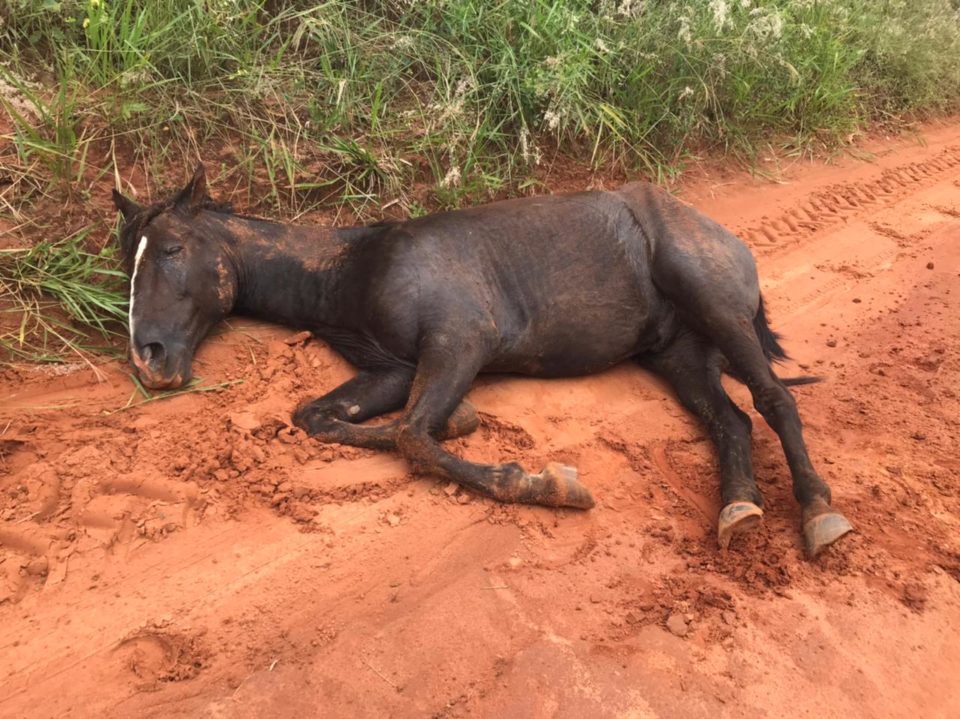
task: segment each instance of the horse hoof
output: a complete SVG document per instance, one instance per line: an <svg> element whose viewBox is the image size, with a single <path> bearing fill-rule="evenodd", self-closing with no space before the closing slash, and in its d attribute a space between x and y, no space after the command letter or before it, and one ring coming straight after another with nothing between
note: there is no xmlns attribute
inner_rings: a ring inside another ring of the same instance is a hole
<svg viewBox="0 0 960 719"><path fill-rule="evenodd" d="M444 429L441 434L440 439L444 440L453 439L467 435L477 430L480 425L480 418L474 406L464 398L453 413L448 419Z"/></svg>
<svg viewBox="0 0 960 719"><path fill-rule="evenodd" d="M814 558L824 549L835 542L843 536L853 530L853 526L841 513L831 511L816 515L804 522L803 530L807 552L810 558Z"/></svg>
<svg viewBox="0 0 960 719"><path fill-rule="evenodd" d="M721 510L718 520L718 544L723 549L728 548L731 540L735 535L749 532L759 525L763 515L763 510L754 503L746 501L739 501L728 504Z"/></svg>
<svg viewBox="0 0 960 719"><path fill-rule="evenodd" d="M577 479L578 473L575 467L553 462L547 464L539 477L544 484L545 503L549 506L589 509L596 506L591 494Z"/></svg>

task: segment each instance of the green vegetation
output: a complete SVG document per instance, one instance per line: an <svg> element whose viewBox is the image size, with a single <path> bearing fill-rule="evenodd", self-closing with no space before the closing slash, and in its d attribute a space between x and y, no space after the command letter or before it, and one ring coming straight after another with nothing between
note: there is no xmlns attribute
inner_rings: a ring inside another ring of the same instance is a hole
<svg viewBox="0 0 960 719"><path fill-rule="evenodd" d="M1 317L13 319L0 325L0 347L9 357L36 362L59 362L66 354L75 354L84 359L87 351L107 351L119 323L126 319L126 300L120 291L124 275L114 264L110 250L96 255L84 249L87 229L60 241L43 241L28 249L0 249L0 296L10 299L0 309ZM89 344L91 336L100 341L100 346Z"/></svg>
<svg viewBox="0 0 960 719"><path fill-rule="evenodd" d="M104 411L104 414L109 415L115 414L153 402L187 394L199 394L209 392L219 392L229 387L244 383L242 379L231 380L210 385L204 385L202 378L194 377L183 387L176 390L153 393L144 386L135 374L130 373L129 377L134 388L126 403L117 409Z"/></svg>
<svg viewBox="0 0 960 719"><path fill-rule="evenodd" d="M80 204L137 171L155 193L184 178L198 158L205 162L218 187L235 188L240 202L274 214L295 215L319 206L344 205L362 217L376 216L387 202L411 214L475 202L540 185L545 169L559 156L584 166L662 179L679 171L691 155L718 151L750 160L761 147L786 152L805 152L841 143L870 122L897 123L925 114L953 111L960 97L960 19L953 0L384 0L8 0L0 10L0 99L13 127L0 151L0 203L27 237L37 229L36 207ZM109 231L104 224L94 234L101 247Z"/></svg>

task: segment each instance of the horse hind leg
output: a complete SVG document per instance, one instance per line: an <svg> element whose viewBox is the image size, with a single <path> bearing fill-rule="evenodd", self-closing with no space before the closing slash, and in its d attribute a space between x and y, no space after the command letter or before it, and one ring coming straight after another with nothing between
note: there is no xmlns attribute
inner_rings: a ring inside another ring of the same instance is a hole
<svg viewBox="0 0 960 719"><path fill-rule="evenodd" d="M774 372L752 327L746 330L741 323L729 323L724 331L715 332L714 340L720 347L737 376L749 387L756 409L779 436L791 473L794 495L801 507L803 532L808 554L813 557L853 529L846 517L832 507L831 489L813 467L802 433L802 425L794 397Z"/></svg>
<svg viewBox="0 0 960 719"><path fill-rule="evenodd" d="M639 357L640 364L664 378L671 385L681 404L705 425L717 450L720 471L722 508L718 518L718 544L726 549L734 537L754 529L761 522L763 501L753 475L751 451L751 423L749 417L739 409L726 393L720 381L723 359L718 350L693 331L684 331L667 347L656 354Z"/></svg>
<svg viewBox="0 0 960 719"><path fill-rule="evenodd" d="M791 471L794 495L802 507L803 531L808 552L812 557L853 529L852 525L831 507L831 490L812 467L802 433L802 426L793 396L772 369L756 326L759 304L759 291L755 262L747 247L727 231L696 213L691 214L684 208L676 208L677 213L687 212L690 233L673 234L661 239L653 264L653 280L659 291L674 304L686 325L698 331L721 351L729 363L730 373L748 385L756 408L779 436Z"/></svg>

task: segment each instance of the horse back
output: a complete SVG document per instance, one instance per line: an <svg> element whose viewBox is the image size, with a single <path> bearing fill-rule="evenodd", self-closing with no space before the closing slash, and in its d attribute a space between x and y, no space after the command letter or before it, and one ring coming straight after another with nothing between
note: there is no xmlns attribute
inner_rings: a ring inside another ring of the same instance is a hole
<svg viewBox="0 0 960 719"><path fill-rule="evenodd" d="M415 283L418 295L417 325L423 330L426 322L491 323L496 329L496 347L485 370L550 375L582 374L604 369L640 351L652 342L649 330L665 308L650 279L644 240L622 199L614 193L590 192L504 201L470 209L437 214L395 225L383 242L391 243L389 274L396 279L396 293Z"/></svg>

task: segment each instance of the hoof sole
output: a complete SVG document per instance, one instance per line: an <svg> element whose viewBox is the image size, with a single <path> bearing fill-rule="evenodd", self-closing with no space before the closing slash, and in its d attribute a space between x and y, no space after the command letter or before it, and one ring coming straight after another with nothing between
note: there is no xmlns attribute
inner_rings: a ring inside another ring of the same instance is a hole
<svg viewBox="0 0 960 719"><path fill-rule="evenodd" d="M732 538L736 535L751 531L757 527L763 518L763 510L754 503L745 501L731 502L721 510L718 520L718 544L723 549L727 549Z"/></svg>
<svg viewBox="0 0 960 719"><path fill-rule="evenodd" d="M826 512L813 517L804 523L803 532L808 555L812 558L816 557L821 551L854 529L852 525L842 514L835 512Z"/></svg>
<svg viewBox="0 0 960 719"><path fill-rule="evenodd" d="M539 477L548 488L547 492L551 495L548 501L550 506L567 507L582 509L589 509L596 506L591 494L578 480L578 474L576 468L558 463L552 462L547 464Z"/></svg>

